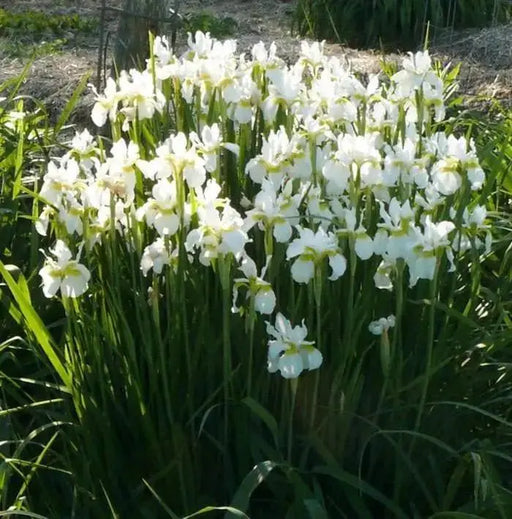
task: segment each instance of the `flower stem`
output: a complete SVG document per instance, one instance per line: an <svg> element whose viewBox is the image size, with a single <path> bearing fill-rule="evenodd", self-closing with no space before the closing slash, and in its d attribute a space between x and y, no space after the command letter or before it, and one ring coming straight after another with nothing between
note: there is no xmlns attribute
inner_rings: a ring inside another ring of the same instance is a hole
<svg viewBox="0 0 512 519"><path fill-rule="evenodd" d="M418 432L424 412L432 368L433 347L434 339L435 315L435 304L437 296L437 289L439 269L439 261L437 261L433 279L430 286L430 301L427 342L427 353L424 380L420 401L416 418L414 430Z"/></svg>
<svg viewBox="0 0 512 519"><path fill-rule="evenodd" d="M292 465L292 460L293 434L293 421L295 408L297 388L298 386L298 378L290 380L290 387L291 399L289 411L288 436L288 444L287 459L289 464Z"/></svg>
<svg viewBox="0 0 512 519"><path fill-rule="evenodd" d="M355 252L355 246L354 239L351 235L349 239L349 248L350 252L349 263L350 274L349 283L349 289L347 299L348 304L346 314L346 318L344 334L344 340L346 347L353 351L354 346L352 343L353 319L354 307L355 273L356 275L357 258ZM350 350L350 354L354 353Z"/></svg>
<svg viewBox="0 0 512 519"><path fill-rule="evenodd" d="M320 269L316 274L314 282L314 290L316 313L316 346L321 350L322 339L321 338L321 304L322 282L322 273ZM316 370L315 375L314 385L311 402L310 427L312 429L315 427L319 382L319 370Z"/></svg>
<svg viewBox="0 0 512 519"><path fill-rule="evenodd" d="M252 376L253 366L254 344L254 334L255 320L254 299L255 298L251 297L250 307L248 319L249 346L248 372L247 379L247 396L251 398L252 388Z"/></svg>
<svg viewBox="0 0 512 519"><path fill-rule="evenodd" d="M231 379L232 363L231 352L230 329L231 303L230 282L229 284L230 274L230 261L226 258L222 258L219 263L220 276L222 288L223 306L223 324L222 328L223 342L223 377L224 399L224 435L225 445L227 446L229 426L229 421L228 404L231 394Z"/></svg>

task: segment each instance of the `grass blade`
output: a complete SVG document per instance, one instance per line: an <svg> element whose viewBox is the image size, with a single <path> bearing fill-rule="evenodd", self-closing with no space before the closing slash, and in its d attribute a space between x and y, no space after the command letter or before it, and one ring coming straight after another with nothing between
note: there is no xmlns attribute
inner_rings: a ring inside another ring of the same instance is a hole
<svg viewBox="0 0 512 519"><path fill-rule="evenodd" d="M70 388L71 384L70 377L58 355L52 338L41 319L22 290L9 272L4 264L0 260L0 273L4 279L13 297L16 302L23 317L23 320L28 330L32 333L44 352L53 367L66 387Z"/></svg>

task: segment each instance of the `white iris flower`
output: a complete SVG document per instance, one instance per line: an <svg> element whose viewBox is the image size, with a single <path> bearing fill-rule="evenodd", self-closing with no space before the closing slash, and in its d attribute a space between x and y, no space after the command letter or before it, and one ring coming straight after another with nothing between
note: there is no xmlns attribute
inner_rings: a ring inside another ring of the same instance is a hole
<svg viewBox="0 0 512 519"><path fill-rule="evenodd" d="M327 279L335 280L342 276L346 269L346 260L339 248L336 236L332 233L326 231L321 227L315 232L308 228L297 226L300 236L291 242L287 249L286 255L288 259L297 258L293 264L291 270L292 276L295 281L299 283L307 283L315 276L315 268L320 266L324 259L327 258L332 271L331 276Z"/></svg>
<svg viewBox="0 0 512 519"><path fill-rule="evenodd" d="M42 281L43 293L48 298L55 296L59 289L63 297L70 297L74 298L82 295L87 290L90 277L90 272L85 266L72 259L72 255L70 250L62 240L58 240L54 248L49 251L55 258L47 257L43 268L39 271Z"/></svg>
<svg viewBox="0 0 512 519"><path fill-rule="evenodd" d="M259 277L255 263L247 254L241 261L240 269L246 277L244 278L237 278L234 280L233 293L233 302L232 311L235 313L241 310L236 306L239 289L243 287L247 288L247 298L254 297L254 310L262 314L271 314L275 308L276 300L275 294L270 283L263 280L269 263L271 259L271 256L268 257L265 265L262 269Z"/></svg>
<svg viewBox="0 0 512 519"><path fill-rule="evenodd" d="M311 370L319 368L322 363L323 359L321 352L313 346L315 342L305 340L308 332L303 320L301 326L292 327L290 321L284 317L281 313L277 313L275 326L273 326L267 321L267 333L274 338L268 341L268 372L273 373L279 370L281 374L284 378L296 378L301 374L303 370Z"/></svg>

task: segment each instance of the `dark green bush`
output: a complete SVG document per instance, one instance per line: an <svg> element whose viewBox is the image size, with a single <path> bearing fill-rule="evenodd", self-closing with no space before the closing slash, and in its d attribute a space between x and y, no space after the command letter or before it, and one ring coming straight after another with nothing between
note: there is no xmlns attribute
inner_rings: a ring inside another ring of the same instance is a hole
<svg viewBox="0 0 512 519"><path fill-rule="evenodd" d="M422 43L425 38L427 24L431 25L431 31L443 28L458 28L477 27L496 22L503 22L512 19L512 3L508 0L299 0L295 18L296 28L300 34L313 36L318 39L333 39L356 47L387 46L410 48Z"/></svg>

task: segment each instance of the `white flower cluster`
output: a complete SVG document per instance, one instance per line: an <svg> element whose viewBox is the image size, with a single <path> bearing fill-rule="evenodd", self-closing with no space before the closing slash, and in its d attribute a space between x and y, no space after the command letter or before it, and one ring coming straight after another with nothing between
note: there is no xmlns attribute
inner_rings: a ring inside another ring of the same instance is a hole
<svg viewBox="0 0 512 519"><path fill-rule="evenodd" d="M421 279L432 280L445 254L453 270L455 256L471 249L489 249L491 240L484 207L472 203L472 193L481 189L485 179L471 141L431 129L444 119L443 83L433 70L427 51L405 57L402 70L384 81L373 75L365 85L335 57L325 57L322 43L303 43L299 60L290 67L277 57L275 45L255 44L251 59L236 54L235 41L219 42L200 32L189 36L189 50L179 58L172 53L165 38L157 38L145 71L123 72L117 81L110 79L104 92L99 94L91 116L98 127L109 121L117 138L107 153L86 130L76 136L67 155L49 164L40 195L47 202L36 227L44 235L51 220L59 238L84 242L89 250L101 242L106 232L114 229L127 238L143 225L154 238L140 254L143 275L163 273L165 267L175 265L182 246L191 262L195 251L205 267L221 259L237 262L244 277L234 279L233 310L238 311L238 291L244 289L254 310L267 315L274 312L277 299L265 274L276 244L283 244L293 280L308 285L329 266L328 280L335 281L346 273L348 258L362 262L376 256L375 287L392 291L397 262L407 265L411 287ZM284 377L295 377L304 369L316 369L322 361L322 355L306 340L306 326L294 327L279 313L274 327L269 324L269 371L280 370ZM188 107L195 131L173 133L156 145L141 150L134 137L144 120L166 116L177 118L177 105ZM246 177L237 181L252 195L243 212L226 197L223 162L229 158ZM267 263L260 273L245 247L256 233L263 233ZM56 284L50 279L55 271L45 267L41 273L46 295L54 295ZM80 295L84 290L68 291L64 295Z"/></svg>

